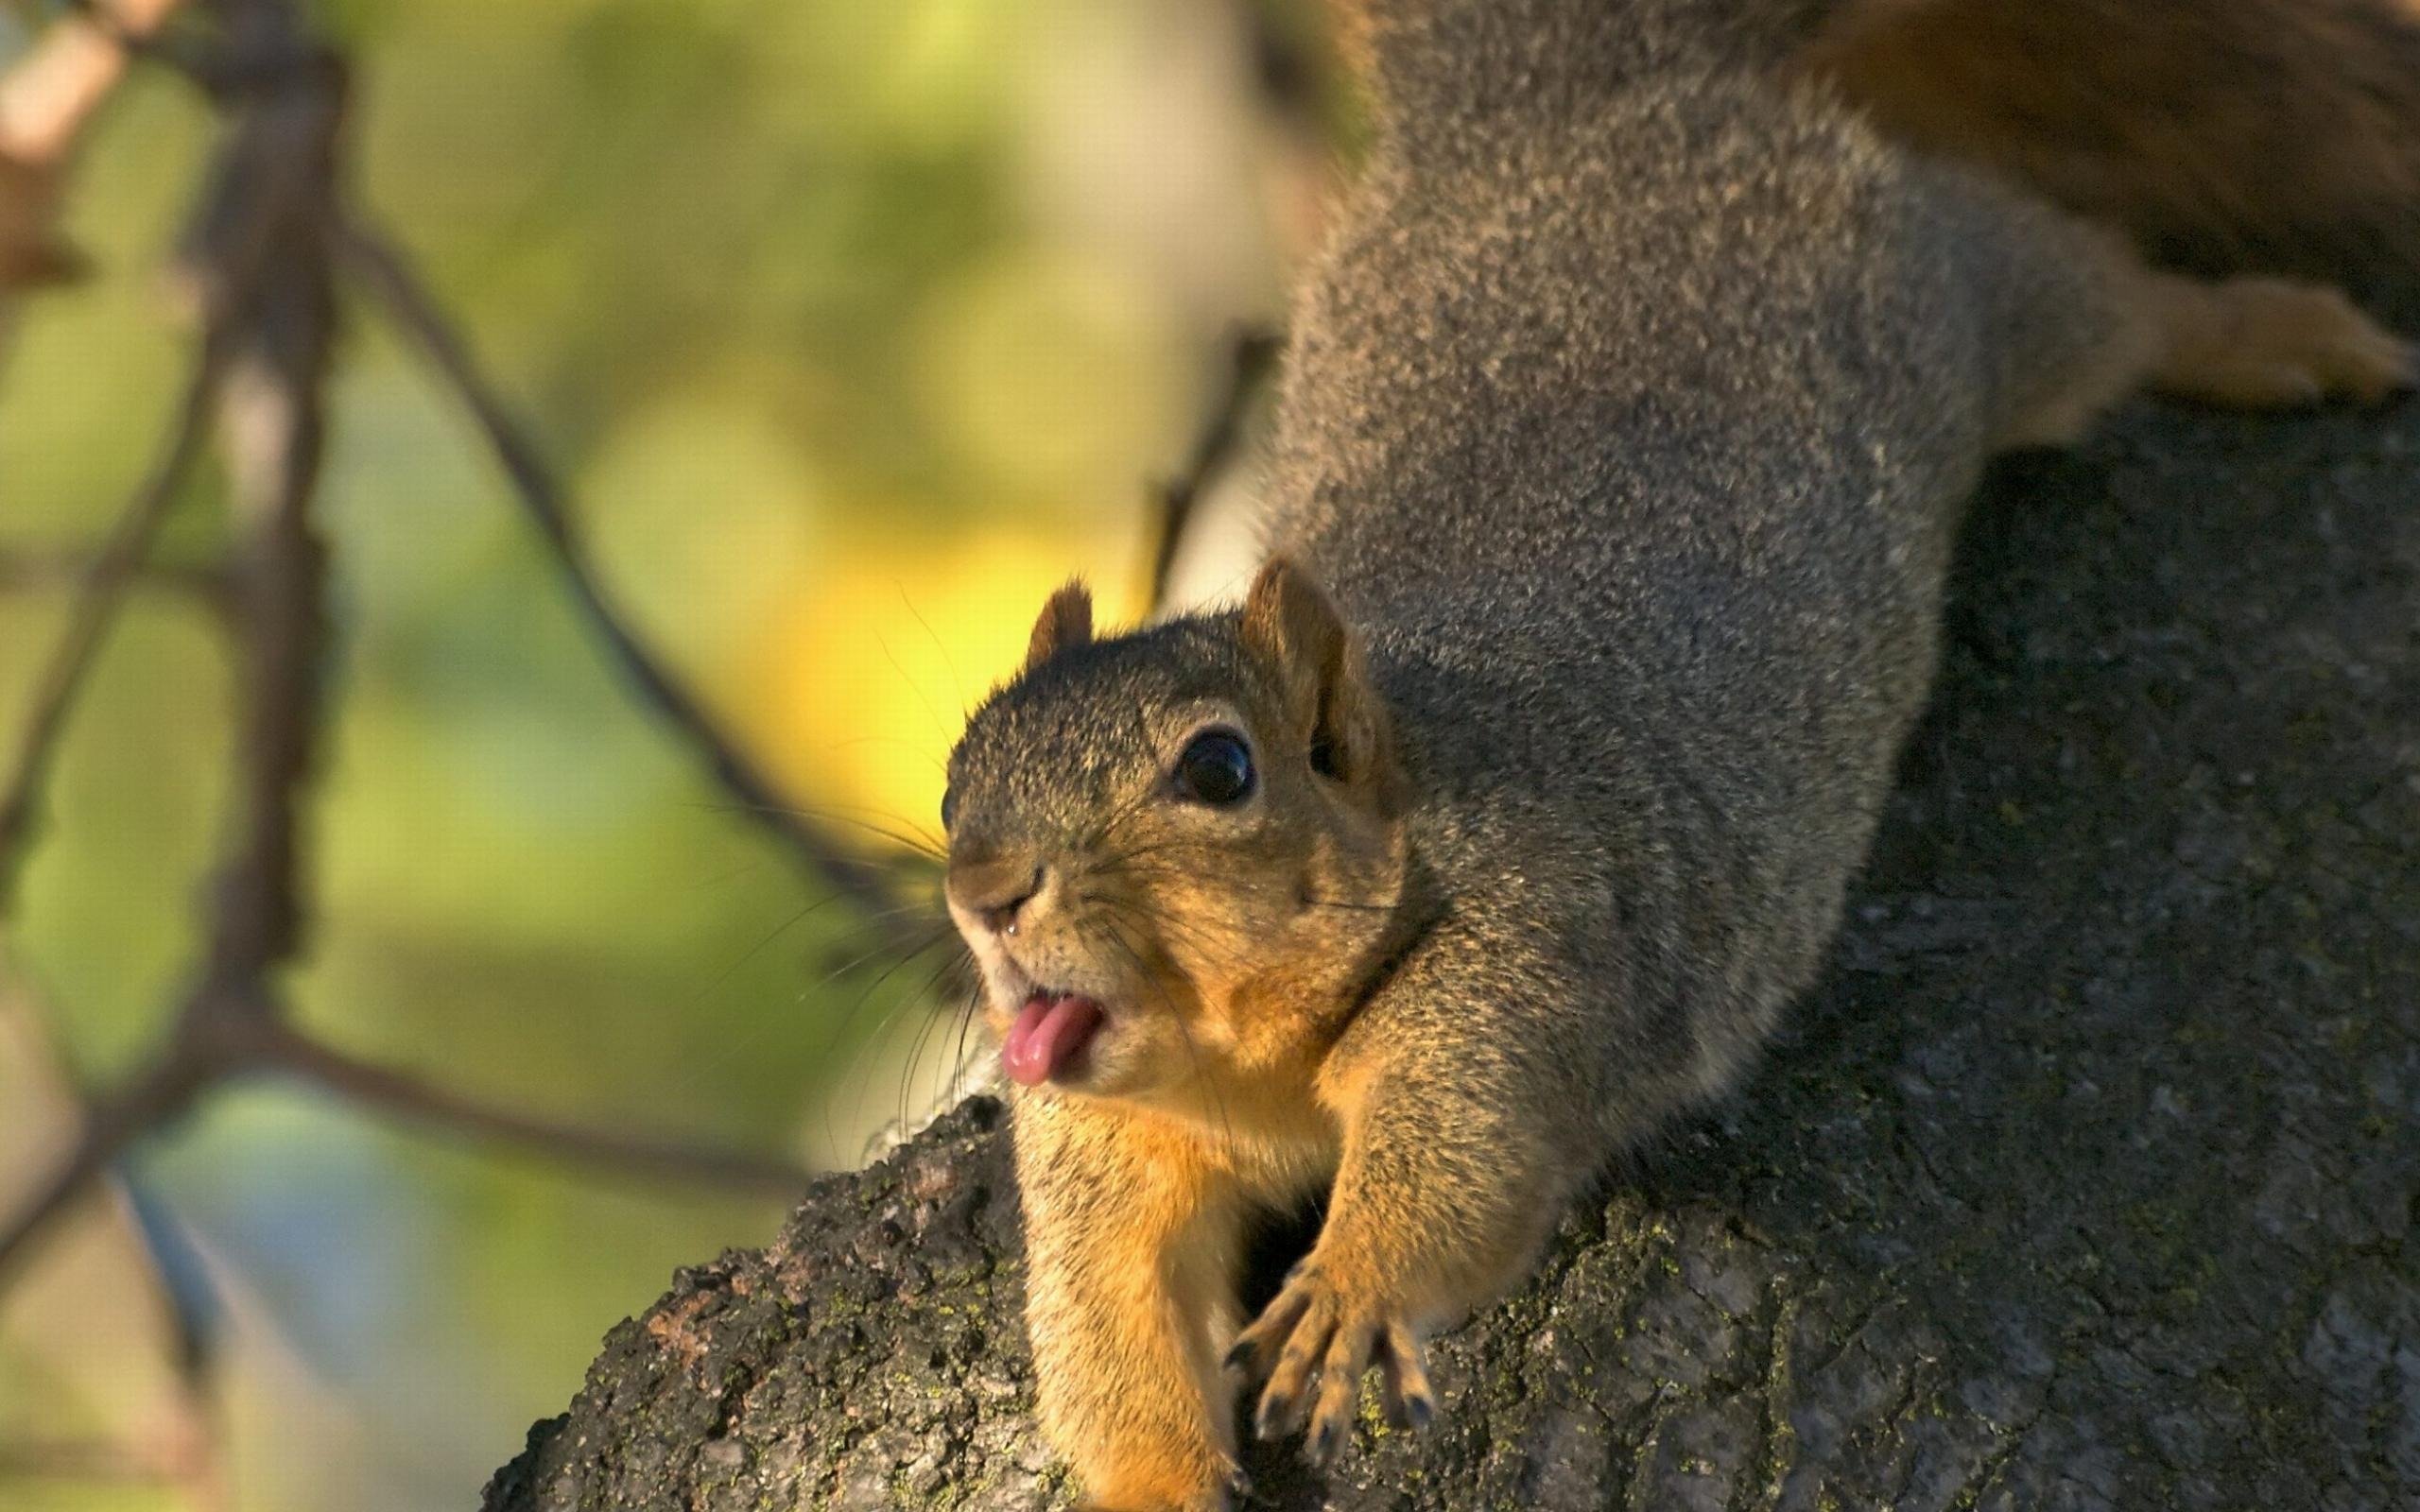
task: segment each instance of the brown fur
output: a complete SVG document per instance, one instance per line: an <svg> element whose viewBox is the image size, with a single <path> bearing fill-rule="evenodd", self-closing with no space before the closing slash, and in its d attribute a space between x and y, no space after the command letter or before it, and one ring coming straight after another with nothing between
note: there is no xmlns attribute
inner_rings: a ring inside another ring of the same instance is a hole
<svg viewBox="0 0 2420 1512"><path fill-rule="evenodd" d="M2409 376L2409 352L2330 291L2250 278L2212 284L2152 270L2122 238L1997 180L1889 146L1826 86L1695 59L1715 0L1386 0L1357 44L1390 92L1380 149L1299 306L1268 489L1274 557L1241 607L1096 639L1079 589L1045 608L1027 669L975 713L951 763L949 905L982 971L995 1027L1038 989L1096 999L1105 1024L1085 1057L1014 1096L1043 1431L1102 1512L1219 1512L1236 1459L1232 1369L1265 1382L1254 1427L1338 1452L1373 1364L1392 1417L1417 1425L1434 1412L1422 1341L1519 1281L1570 1195L1616 1151L1729 1085L1819 965L1930 675L1942 587L1963 500L1994 450L2071 439L2139 386L2261 408L2379 392ZM1249 1214L1326 1194L1319 1242L1261 1316L1242 1327L1236 1275ZM1192 802L1174 782L1182 750L1213 726L1248 741L1259 778L1247 801Z"/></svg>
<svg viewBox="0 0 2420 1512"><path fill-rule="evenodd" d="M2073 444L2114 404L2142 387L2220 407L2265 411L2309 407L2333 395L2374 404L2411 385L2415 373L2415 348L2380 328L2337 289L2257 276L2207 281L2148 267L2125 244L2104 236L2081 242L2080 253L2103 266L2096 282L2115 292L2113 327L2092 360L2076 366L2056 391L2021 409L1998 439L2001 447Z"/></svg>
<svg viewBox="0 0 2420 1512"><path fill-rule="evenodd" d="M1090 643L1092 636L1092 605L1088 592L1080 579L1070 581L1047 600L1030 634L1025 666L1029 670L1061 651Z"/></svg>
<svg viewBox="0 0 2420 1512"><path fill-rule="evenodd" d="M1851 0L1839 6L1800 65L1831 79L1893 139L2000 173L2090 218L2124 228L2155 259L2180 258L2199 266L2331 272L2348 250L2420 259L2420 5L2411 0Z"/></svg>

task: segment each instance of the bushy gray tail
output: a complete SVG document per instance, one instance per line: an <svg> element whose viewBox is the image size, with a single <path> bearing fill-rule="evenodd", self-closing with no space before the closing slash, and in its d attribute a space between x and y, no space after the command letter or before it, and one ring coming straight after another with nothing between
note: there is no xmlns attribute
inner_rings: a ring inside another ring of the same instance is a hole
<svg viewBox="0 0 2420 1512"><path fill-rule="evenodd" d="M1824 0L1345 0L1359 25L1382 121L1397 139L1439 138L1478 118L1505 114L1569 112L1641 76L1772 60L1806 29Z"/></svg>

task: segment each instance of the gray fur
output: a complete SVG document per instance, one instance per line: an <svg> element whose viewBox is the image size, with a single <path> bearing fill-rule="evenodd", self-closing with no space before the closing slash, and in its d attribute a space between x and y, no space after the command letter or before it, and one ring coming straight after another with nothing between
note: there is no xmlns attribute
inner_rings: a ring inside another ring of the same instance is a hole
<svg viewBox="0 0 2420 1512"><path fill-rule="evenodd" d="M1474 986L1453 1040L1465 1057L1546 1034L1564 1093L1603 1108L1616 1143L1726 1080L1817 967L1932 670L1941 589L1960 512L1995 438L2093 356L2114 318L2082 231L1976 183L1894 154L1816 93L1724 68L1607 80L1566 71L1555 111L1459 116L1466 134L1451 154L1382 155L1298 308L1270 489L1270 543L1306 561L1365 639L1413 782L1413 854L1463 936L1540 962L1529 993L1571 1001L1504 1004ZM1152 759L1135 715L1180 683L1242 676L1232 616L1209 616L1082 650L1005 696L971 727L959 767L1017 774L990 812L1098 814L1111 766ZM1603 12L1578 0L1528 0L1508 9ZM1068 770L1030 760L1046 746L1070 752ZM1477 12L1440 0L1457 26Z"/></svg>
<svg viewBox="0 0 2420 1512"><path fill-rule="evenodd" d="M1933 670L1944 578L1962 506L1992 449L2105 374L2125 329L2106 247L2052 213L1888 148L1817 90L1767 76L1721 7L1681 0L1425 0L1382 8L1373 38L1392 126L1297 309L1270 482L1269 542L1322 582L1363 644L1408 782L1405 948L1382 954L1322 1065L1363 1091L1332 1167L1285 1164L1285 1178L1335 1179L1322 1254L1368 1255L1414 1328L1432 1329L1516 1277L1575 1185L1677 1109L1725 1088L1818 968ZM1231 613L1194 617L1058 654L979 710L952 763L969 852L1007 842L1075 849L1121 804L1150 800L1177 705L1261 702L1267 684Z"/></svg>
<svg viewBox="0 0 2420 1512"><path fill-rule="evenodd" d="M1454 153L1382 160L1302 302L1284 397L1270 541L1307 561L1367 638L1420 794L1414 848L1459 910L1512 936L1541 922L1499 902L1507 873L1550 871L1579 907L1564 927L1623 940L1629 988L1575 1008L1632 1022L1636 1032L1569 1036L1611 1052L1587 1091L1621 1110L1615 1136L1727 1077L1816 967L1932 671L1940 591L1960 511L1995 436L2099 348L2104 303L2074 229L1946 172L1898 158L1821 97L1739 72L1664 74L1586 94L1569 78L1561 113L1463 117L1472 133ZM1532 0L1555 14L1607 7Z"/></svg>

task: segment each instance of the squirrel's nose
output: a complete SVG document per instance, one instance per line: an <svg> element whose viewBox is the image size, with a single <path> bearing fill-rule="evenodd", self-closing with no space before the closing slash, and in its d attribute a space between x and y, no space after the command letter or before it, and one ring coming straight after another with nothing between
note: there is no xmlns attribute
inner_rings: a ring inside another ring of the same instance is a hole
<svg viewBox="0 0 2420 1512"><path fill-rule="evenodd" d="M949 870L946 885L951 898L993 933L1015 934L1021 910L1045 886L1046 871L1042 864L1020 857L973 864L954 864Z"/></svg>

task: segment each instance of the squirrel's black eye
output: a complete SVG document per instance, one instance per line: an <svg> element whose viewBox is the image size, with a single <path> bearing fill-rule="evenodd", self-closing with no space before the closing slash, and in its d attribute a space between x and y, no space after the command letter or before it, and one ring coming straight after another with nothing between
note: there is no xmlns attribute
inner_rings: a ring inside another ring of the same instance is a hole
<svg viewBox="0 0 2420 1512"><path fill-rule="evenodd" d="M1251 795L1256 778L1250 748L1239 735L1225 730L1210 730L1192 738L1178 760L1175 775L1176 789L1184 797L1216 806L1231 806Z"/></svg>
<svg viewBox="0 0 2420 1512"><path fill-rule="evenodd" d="M954 786L946 787L941 801L940 810L941 822L945 833L953 829L958 804L958 795Z"/></svg>

